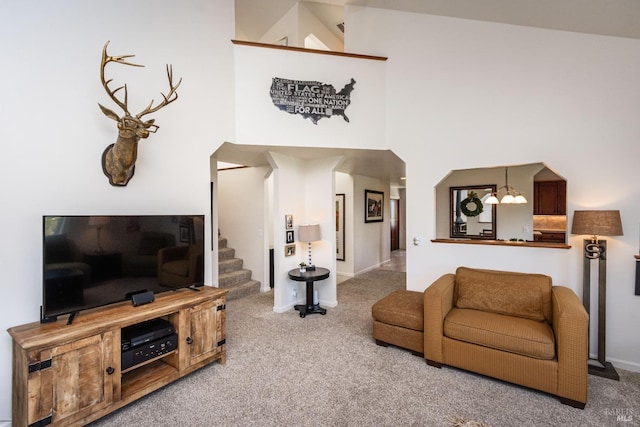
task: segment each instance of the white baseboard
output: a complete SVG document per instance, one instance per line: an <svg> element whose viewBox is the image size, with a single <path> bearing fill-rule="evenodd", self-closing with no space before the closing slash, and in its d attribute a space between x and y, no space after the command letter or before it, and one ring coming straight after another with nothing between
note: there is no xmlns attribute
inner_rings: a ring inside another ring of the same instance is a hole
<svg viewBox="0 0 640 427"><path fill-rule="evenodd" d="M283 306L277 306L279 307L274 306L273 310L274 312L279 314L284 313L292 309L293 309L296 304L302 304L305 302L301 300L299 301L295 301L290 303Z"/></svg>
<svg viewBox="0 0 640 427"><path fill-rule="evenodd" d="M385 261L384 262L376 264L377 265L370 266L359 271L355 273L355 275L356 277L363 274L377 269L381 267Z"/></svg>
<svg viewBox="0 0 640 427"><path fill-rule="evenodd" d="M337 271L335 275L338 276L342 276L350 278L356 277L354 273L348 273Z"/></svg>
<svg viewBox="0 0 640 427"><path fill-rule="evenodd" d="M319 300L318 302L320 306L325 307L335 308L338 304L337 300L330 301L326 300Z"/></svg>
<svg viewBox="0 0 640 427"><path fill-rule="evenodd" d="M613 364L614 368L618 368L626 370L633 372L640 372L640 364L636 363L609 357L606 357L606 361ZM593 360L598 360L598 354L589 352L589 358Z"/></svg>
<svg viewBox="0 0 640 427"><path fill-rule="evenodd" d="M618 368L626 370L633 372L640 372L640 365L635 363L624 361L617 359L608 358L608 361L613 363L614 368Z"/></svg>
<svg viewBox="0 0 640 427"><path fill-rule="evenodd" d="M11 425L12 425L10 421L0 421L0 427L11 427Z"/></svg>

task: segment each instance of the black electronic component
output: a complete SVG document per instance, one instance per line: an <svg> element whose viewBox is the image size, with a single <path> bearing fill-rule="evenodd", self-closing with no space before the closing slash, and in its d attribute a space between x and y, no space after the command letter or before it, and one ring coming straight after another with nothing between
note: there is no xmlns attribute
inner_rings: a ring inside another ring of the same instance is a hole
<svg viewBox="0 0 640 427"><path fill-rule="evenodd" d="M176 349L178 344L178 339L177 334L173 333L171 335L130 348L122 351L121 358L121 370L125 370L132 367L140 364L168 353Z"/></svg>
<svg viewBox="0 0 640 427"><path fill-rule="evenodd" d="M175 329L172 323L167 320L160 318L159 318L133 325L122 329L121 334L121 349L124 351L161 338L175 333Z"/></svg>

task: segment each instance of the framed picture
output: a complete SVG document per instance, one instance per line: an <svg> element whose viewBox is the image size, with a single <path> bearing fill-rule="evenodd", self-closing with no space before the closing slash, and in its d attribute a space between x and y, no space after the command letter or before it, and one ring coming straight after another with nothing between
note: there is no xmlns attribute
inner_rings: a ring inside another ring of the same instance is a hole
<svg viewBox="0 0 640 427"><path fill-rule="evenodd" d="M295 244L285 245L285 249L284 251L285 257L294 256L296 252L296 246Z"/></svg>
<svg viewBox="0 0 640 427"><path fill-rule="evenodd" d="M285 215L285 221L286 229L289 230L293 229L293 216L289 214L287 215Z"/></svg>
<svg viewBox="0 0 640 427"><path fill-rule="evenodd" d="M384 198L384 193L379 191L369 190L365 190L365 223L376 222L383 222Z"/></svg>
<svg viewBox="0 0 640 427"><path fill-rule="evenodd" d="M286 243L289 244L294 242L294 231L292 230L288 230L286 233Z"/></svg>
<svg viewBox="0 0 640 427"><path fill-rule="evenodd" d="M336 194L335 199L336 240L336 260L343 261L345 260L345 194Z"/></svg>

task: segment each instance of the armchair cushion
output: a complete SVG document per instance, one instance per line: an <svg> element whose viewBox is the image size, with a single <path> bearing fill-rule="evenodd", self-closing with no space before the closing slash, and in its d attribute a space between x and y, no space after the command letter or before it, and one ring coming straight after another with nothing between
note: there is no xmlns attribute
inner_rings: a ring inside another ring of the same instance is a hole
<svg viewBox="0 0 640 427"><path fill-rule="evenodd" d="M555 357L555 342L553 330L550 325L542 321L536 321L524 318L507 316L490 312L476 310L453 308L446 317L444 324L444 335L449 338L530 357L550 360Z"/></svg>
<svg viewBox="0 0 640 427"><path fill-rule="evenodd" d="M473 309L500 314L520 317L539 321L544 320L542 309L542 291L536 287L522 287L518 283L492 282L479 282L470 278L459 280L458 287L458 298L455 305L461 309Z"/></svg>
<svg viewBox="0 0 640 427"><path fill-rule="evenodd" d="M545 275L483 270L458 267L456 274L456 290L455 307L463 309L472 309L513 316L539 321L544 320L551 321L551 278Z"/></svg>

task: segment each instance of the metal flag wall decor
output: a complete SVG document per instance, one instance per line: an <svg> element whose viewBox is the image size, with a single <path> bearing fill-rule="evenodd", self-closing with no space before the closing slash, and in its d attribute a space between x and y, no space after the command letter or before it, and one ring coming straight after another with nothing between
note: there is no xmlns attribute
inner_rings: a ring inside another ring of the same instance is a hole
<svg viewBox="0 0 640 427"><path fill-rule="evenodd" d="M349 123L349 119L346 115L346 108L351 104L350 96L356 82L353 78L339 92L331 85L316 81L309 81L293 80L275 77L274 76L270 90L270 94L274 105L281 110L291 114L301 114L304 119L308 118L315 124L322 118L336 116L342 116L345 121Z"/></svg>

